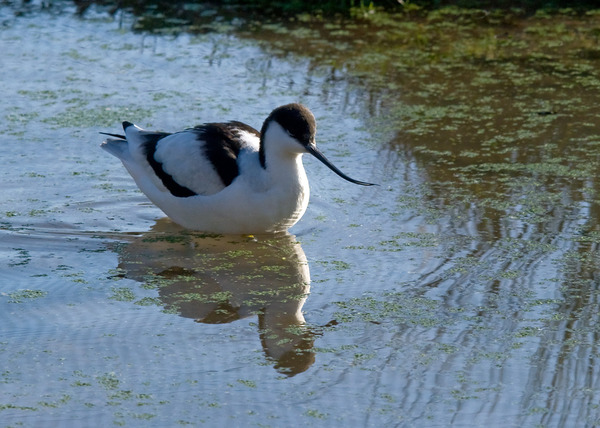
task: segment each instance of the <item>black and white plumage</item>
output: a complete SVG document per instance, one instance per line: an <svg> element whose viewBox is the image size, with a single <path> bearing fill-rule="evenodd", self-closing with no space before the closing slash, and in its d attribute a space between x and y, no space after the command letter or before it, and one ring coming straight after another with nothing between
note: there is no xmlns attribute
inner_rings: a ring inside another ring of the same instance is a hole
<svg viewBox="0 0 600 428"><path fill-rule="evenodd" d="M305 212L309 198L309 185L301 159L302 154L310 153L343 178L353 183L368 186L373 184L352 179L341 172L317 149L315 141L316 123L313 114L301 104L289 104L277 108L267 117L260 132L242 122L209 123L172 134L146 131L128 122L122 123L126 135L106 134L112 137L103 142L101 147L121 160L143 193L175 222L187 228L214 233L238 233L247 234L272 233L286 230L297 222Z"/></svg>

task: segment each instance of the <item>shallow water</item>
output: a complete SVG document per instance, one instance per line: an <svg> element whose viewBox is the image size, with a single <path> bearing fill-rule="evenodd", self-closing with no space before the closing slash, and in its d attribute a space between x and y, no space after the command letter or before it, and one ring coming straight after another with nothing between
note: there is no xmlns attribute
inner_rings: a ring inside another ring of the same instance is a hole
<svg viewBox="0 0 600 428"><path fill-rule="evenodd" d="M579 79L554 69L518 69L527 78L516 88L506 78L507 62L471 62L449 75L442 62L400 84L392 98L356 84L355 76L318 66L318 60L266 50L264 42L222 34L149 35L129 32L133 17L90 10L79 19L67 3L15 17L13 7L0 7L3 92L0 221L0 426L178 426L441 426L594 426L600 423L598 323L599 270L598 177L600 130L595 109L598 99L593 55L576 61ZM185 231L170 222L140 194L120 163L99 149L100 131L118 132L120 120L130 120L145 127L169 131L206 121L238 119L258 127L272 107L292 101L305 102L317 115L320 148L349 176L382 184L377 189L349 185L313 160L305 159L313 196L306 215L287 235L247 237L220 237ZM556 89L540 99L540 81Z"/></svg>

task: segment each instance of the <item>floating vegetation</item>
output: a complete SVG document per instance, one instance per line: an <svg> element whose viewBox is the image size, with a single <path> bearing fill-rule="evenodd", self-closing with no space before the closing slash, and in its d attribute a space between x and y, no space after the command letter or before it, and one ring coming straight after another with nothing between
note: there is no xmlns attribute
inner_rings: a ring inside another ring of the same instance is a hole
<svg viewBox="0 0 600 428"><path fill-rule="evenodd" d="M114 287L112 290L112 295L110 298L117 301L128 302L134 301L136 297L132 289L128 287Z"/></svg>
<svg viewBox="0 0 600 428"><path fill-rule="evenodd" d="M426 327L449 325L454 322L448 313L444 314L440 302L420 297L414 297L401 293L386 293L381 300L373 295L342 302L335 302L341 311L335 312L336 320L346 323L358 321L378 323L382 322L400 324L420 325Z"/></svg>
<svg viewBox="0 0 600 428"><path fill-rule="evenodd" d="M23 289L25 290L20 290L13 292L8 293L9 303L22 303L27 300L32 300L42 298L47 296L48 292L43 290Z"/></svg>
<svg viewBox="0 0 600 428"><path fill-rule="evenodd" d="M97 126L110 127L128 117L136 118L137 117L149 117L153 110L141 108L136 106L126 107L103 106L91 108L79 105L77 106L67 107L64 111L54 116L42 119L42 121L56 128L73 127L90 127Z"/></svg>
<svg viewBox="0 0 600 428"><path fill-rule="evenodd" d="M2 31L11 36L3 55L14 79L4 114L6 195L0 223L9 289L0 294L7 334L0 339L0 354L7 362L0 377L6 397L0 409L8 424L44 423L61 414L100 415L100 424L135 425L150 419L154 425L292 424L398 426L408 422L444 426L449 414L456 425L491 423L547 427L597 425L598 400L590 399L598 365L599 196L600 136L597 117L600 14L502 12L446 8L433 11L405 8L399 13L386 13L366 3L349 15L325 19L317 13L278 20L239 12L232 19L187 2L176 16L162 16L158 7L107 13L103 5L80 20L54 14L7 19ZM116 133L121 120L143 115L145 120L194 120L207 113L233 115L240 94L248 95L250 117L258 100L293 96L318 105L336 155L381 177L381 186L365 201L337 187L298 231L314 274L312 295L308 297L309 265L292 257L296 242L277 252L278 238L208 236L174 229L137 194L122 194L132 187L120 165L105 166L97 150L98 129ZM31 36L53 44L49 54L36 43L24 44ZM209 78L220 73L242 86L227 85ZM16 79L28 67L39 81ZM108 70L120 79L94 77ZM204 21L189 17L191 11L206 16ZM40 76L37 66L53 63ZM131 25L143 34L127 33ZM215 57L224 62L206 66ZM358 147L344 142L358 138Z"/></svg>

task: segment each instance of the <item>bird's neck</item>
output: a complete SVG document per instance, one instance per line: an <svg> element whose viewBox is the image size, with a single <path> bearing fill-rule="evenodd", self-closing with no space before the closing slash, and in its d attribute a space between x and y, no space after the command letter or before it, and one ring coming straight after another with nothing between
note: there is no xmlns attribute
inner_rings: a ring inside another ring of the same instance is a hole
<svg viewBox="0 0 600 428"><path fill-rule="evenodd" d="M265 171L268 178L274 187L301 186L303 187L308 185L306 174L302 162L302 154L298 153L289 153L281 154L278 155L272 154L272 156L267 155L265 159Z"/></svg>

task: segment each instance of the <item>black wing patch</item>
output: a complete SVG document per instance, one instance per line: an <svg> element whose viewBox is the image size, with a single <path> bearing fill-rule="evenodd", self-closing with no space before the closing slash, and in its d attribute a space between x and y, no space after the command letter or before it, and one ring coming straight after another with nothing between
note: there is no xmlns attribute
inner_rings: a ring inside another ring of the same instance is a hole
<svg viewBox="0 0 600 428"><path fill-rule="evenodd" d="M210 123L198 126L192 129L197 135L198 140L204 141L204 154L213 165L218 174L225 186L229 186L239 174L239 170L237 162L238 155L244 144L241 140L238 133L240 131L251 133L257 136L260 136L259 132L253 128L241 122L234 121L226 123Z"/></svg>
<svg viewBox="0 0 600 428"><path fill-rule="evenodd" d="M144 141L143 143L144 153L148 162L157 176L159 177L163 184L169 191L172 194L177 197L189 197L197 195L196 193L188 188L177 183L170 174L166 173L163 168L161 163L157 161L154 156L158 142L162 139L170 135L169 133L152 133L143 135Z"/></svg>

